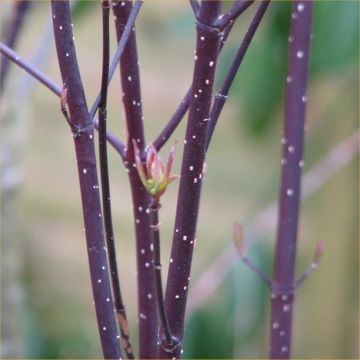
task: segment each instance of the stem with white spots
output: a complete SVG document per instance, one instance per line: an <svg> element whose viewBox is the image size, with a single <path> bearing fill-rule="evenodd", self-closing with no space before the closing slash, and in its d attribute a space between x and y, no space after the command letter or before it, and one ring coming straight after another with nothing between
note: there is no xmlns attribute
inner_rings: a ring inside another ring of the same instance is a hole
<svg viewBox="0 0 360 360"><path fill-rule="evenodd" d="M108 254L111 282L118 322L121 334L121 341L122 347L128 359L134 359L134 356L130 339L129 330L125 307L122 298L117 264L115 242L112 219L110 188L108 165L106 132L107 124L107 102L108 84L109 62L109 18L110 4L108 0L102 0L103 36L103 59L102 76L99 107L99 157L101 181L101 190L105 233L108 250Z"/></svg>
<svg viewBox="0 0 360 360"><path fill-rule="evenodd" d="M156 358L157 331L158 327L156 303L153 296L156 292L156 286L154 272L151 266L153 255L151 249L153 245L150 208L152 201L151 197L141 182L135 163L135 157L133 144L134 140L142 153L145 147L141 93L140 88L140 77L136 41L135 28L133 27L123 53L120 63L120 72L126 121L127 137L125 164L128 172L132 196L135 225L137 263L139 330L139 359ZM134 7L131 1L113 2L113 11L118 42L126 29L126 25Z"/></svg>
<svg viewBox="0 0 360 360"><path fill-rule="evenodd" d="M101 343L104 357L108 359L117 359L121 357L121 351L119 341L120 336L117 329L109 277L105 242L104 238L97 172L95 150L93 138L93 124L89 116L84 92L77 62L72 30L69 1L56 1L51 2L55 40L58 60L62 79L67 91L67 105L69 109L70 118L73 127L83 130L74 137L75 149L77 161L81 195L91 281Z"/></svg>
<svg viewBox="0 0 360 360"><path fill-rule="evenodd" d="M201 190L204 160L206 151L205 144L207 127L210 110L216 65L219 52L221 34L217 28L213 27L214 22L219 15L221 3L217 1L202 1L197 22L197 36L195 60L189 114L185 139L175 223L171 253L172 262L170 262L165 299L166 309L172 336L178 341L178 345L168 352L159 345L159 358L166 358L180 357L181 348L184 331L184 321L187 295L196 230Z"/></svg>
<svg viewBox="0 0 360 360"><path fill-rule="evenodd" d="M303 152L305 113L307 97L307 82L311 33L312 1L294 1L292 7L288 70L285 100L285 107L284 126L282 142L282 169L279 204L279 216L272 286L271 317L270 357L274 359L286 359L290 358L291 348L292 313L296 286L294 277L300 196L301 173Z"/></svg>

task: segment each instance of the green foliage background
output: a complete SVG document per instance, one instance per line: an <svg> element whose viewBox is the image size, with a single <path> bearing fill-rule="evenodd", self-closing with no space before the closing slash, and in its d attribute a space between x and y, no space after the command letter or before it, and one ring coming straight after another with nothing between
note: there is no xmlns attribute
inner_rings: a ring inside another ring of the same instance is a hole
<svg viewBox="0 0 360 360"><path fill-rule="evenodd" d="M20 165L23 176L21 187L16 195L16 214L12 224L2 224L15 227L21 254L21 277L18 281L24 296L24 315L17 336L21 338L21 358L76 358L99 357L100 351L90 290L78 187L71 136L60 113L58 100L38 85L27 106L26 121L28 126L25 146ZM232 242L232 222L237 219L246 226L267 204L276 199L278 190L283 96L286 73L290 2L276 0L271 6L238 74L208 155L208 169L203 195L193 268L192 285L223 248ZM321 266L298 291L294 317L294 358L358 358L358 161L354 161L342 170L305 203L302 209L297 269L300 274L310 262L316 241L324 239L327 249ZM355 1L315 1L306 143L305 172L358 127L358 85L359 3ZM151 141L173 113L191 81L195 27L188 1L171 1L158 0L145 2L137 23L138 44L141 67L147 140ZM231 271L214 296L189 316L186 327L184 358L267 357L269 317L269 293L262 283L239 261L235 260ZM131 323L131 334L136 344L136 285L133 230L130 198L126 175L115 152L110 151L112 190L121 279ZM101 52L101 17L98 2L76 1L74 8L74 29L79 60L89 105L93 101L100 86ZM30 57L49 17L49 3L38 2L34 5L17 50L26 58ZM256 8L252 6L235 26L221 57L217 82L219 86ZM173 184L165 198L161 215L164 274L167 268L177 191ZM266 272L271 274L275 232L248 244L250 257ZM123 133L123 116L121 111L119 81L116 77L110 88L109 111L109 125L120 137ZM43 70L53 79L60 82L53 43L49 43L49 65ZM171 140L183 138L185 128L183 123ZM12 67L10 82L19 79L20 70ZM180 168L181 150L179 145L176 165L177 173ZM4 1L1 5L4 10L9 2Z"/></svg>

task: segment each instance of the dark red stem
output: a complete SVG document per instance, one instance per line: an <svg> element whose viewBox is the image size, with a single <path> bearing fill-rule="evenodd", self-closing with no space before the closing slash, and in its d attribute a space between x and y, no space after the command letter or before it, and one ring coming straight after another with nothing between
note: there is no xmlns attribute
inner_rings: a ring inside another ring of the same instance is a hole
<svg viewBox="0 0 360 360"><path fill-rule="evenodd" d="M205 144L207 127L210 110L215 73L216 65L219 52L221 33L213 25L220 12L221 3L217 1L202 1L200 8L197 24L196 59L194 69L188 122L186 132L177 205L175 224L165 299L167 313L172 335L180 343L173 350L167 351L160 346L159 351L159 358L171 358L180 356L184 331L184 319L191 266L192 257L195 240L202 181L203 169L205 157Z"/></svg>
<svg viewBox="0 0 360 360"><path fill-rule="evenodd" d="M123 102L125 110L127 133L128 133L126 157L125 163L128 172L132 195L135 225L137 260L138 290L139 334L139 358L156 358L157 333L158 327L155 296L156 290L154 273L151 265L153 260L152 247L151 215L150 208L152 200L141 182L135 164L134 150L132 141L135 140L141 152L145 146L140 86L140 78L136 42L135 27L130 35L122 57L120 63L121 82L123 93ZM118 42L123 32L133 6L131 1L113 3L113 11Z"/></svg>
<svg viewBox="0 0 360 360"><path fill-rule="evenodd" d="M294 277L300 194L301 171L303 160L304 125L307 96L307 82L311 33L312 1L294 1L292 7L290 40L287 83L286 87L284 125L282 144L282 168L279 207L279 220L278 224L274 270L272 286L270 356L274 359L286 359L290 358L291 345L292 317L295 287L294 282Z"/></svg>
<svg viewBox="0 0 360 360"><path fill-rule="evenodd" d="M237 1L234 1L234 2L230 10L225 14L217 19L216 24L220 29L223 29L230 24L230 23L235 21L254 1L255 0L241 0Z"/></svg>
<svg viewBox="0 0 360 360"><path fill-rule="evenodd" d="M104 357L108 359L117 359L121 357L119 338L113 306L107 260L107 250L104 239L96 164L95 150L93 138L93 124L89 116L84 92L77 62L72 32L69 1L52 1L51 6L56 47L59 65L63 82L67 89L67 104L69 109L72 125L82 130L74 139L81 193L85 231L92 287L100 337Z"/></svg>

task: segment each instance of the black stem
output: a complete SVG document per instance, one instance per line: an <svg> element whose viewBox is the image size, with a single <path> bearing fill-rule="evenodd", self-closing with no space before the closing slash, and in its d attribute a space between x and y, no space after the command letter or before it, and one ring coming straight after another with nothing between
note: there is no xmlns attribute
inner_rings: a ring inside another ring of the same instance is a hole
<svg viewBox="0 0 360 360"><path fill-rule="evenodd" d="M105 242L103 234L103 228L98 183L92 121L89 116L83 87L77 62L72 30L69 1L51 1L54 33L58 60L62 79L66 90L66 101L73 127L83 130L74 138L82 202L83 214L91 280L99 333L104 357L108 359L119 359L121 355L121 348L118 340L120 336L117 329L110 283Z"/></svg>
<svg viewBox="0 0 360 360"><path fill-rule="evenodd" d="M291 352L292 315L296 285L294 278L299 210L302 160L303 154L304 132L305 114L307 98L307 83L311 35L312 1L294 1L292 7L290 41L288 60L288 69L285 99L284 125L282 143L282 169L279 202L279 215L272 286L271 317L270 352L269 356L273 359L289 359Z"/></svg>
<svg viewBox="0 0 360 360"><path fill-rule="evenodd" d="M108 80L108 84L110 84L119 62L121 58L125 48L128 40L132 32L133 27L141 6L143 4L143 0L136 0L132 8L121 36L119 39L117 49L113 57L109 70ZM100 100L100 92L94 102L90 110L90 118L93 119L98 108ZM128 1L130 0L125 0Z"/></svg>
<svg viewBox="0 0 360 360"><path fill-rule="evenodd" d="M108 0L102 0L103 36L103 58L102 77L99 107L99 155L101 182L101 187L104 224L108 254L111 281L114 299L114 303L117 314L118 322L121 334L121 341L123 349L129 359L134 359L134 356L130 339L125 307L122 299L120 283L117 264L115 242L112 219L110 188L108 165L106 132L107 114L108 72L109 74L109 18L110 4Z"/></svg>
<svg viewBox="0 0 360 360"><path fill-rule="evenodd" d="M206 148L208 148L215 128L219 117L227 99L230 88L240 66L252 40L259 25L265 13L270 2L270 0L266 0L261 2L255 15L247 31L235 56L232 64L229 70L222 86L220 90L215 97L215 100L211 110L206 143Z"/></svg>
<svg viewBox="0 0 360 360"><path fill-rule="evenodd" d="M160 243L160 230L159 215L159 210L161 206L158 199L155 197L151 206L152 218L152 222L151 226L153 235L153 253L154 251L153 266L155 275L157 300L159 315L165 338L165 342L163 342L163 346L172 348L173 344L173 339L171 335L169 323L166 313L165 306L163 291L162 280L161 268Z"/></svg>

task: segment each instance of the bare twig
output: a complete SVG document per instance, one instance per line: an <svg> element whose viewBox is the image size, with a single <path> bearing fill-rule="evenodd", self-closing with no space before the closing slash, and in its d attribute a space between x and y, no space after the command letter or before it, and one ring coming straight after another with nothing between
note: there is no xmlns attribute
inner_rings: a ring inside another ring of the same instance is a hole
<svg viewBox="0 0 360 360"><path fill-rule="evenodd" d="M118 46L110 66L108 80L108 84L110 84L119 62L126 46L128 40L131 34L133 27L141 6L143 4L143 0L136 0L132 8L128 18L123 32L118 42ZM95 100L95 101L90 110L90 118L93 119L98 108L100 100L100 92Z"/></svg>
<svg viewBox="0 0 360 360"><path fill-rule="evenodd" d="M225 14L219 17L216 22L216 27L217 25L220 29L224 29L227 25L228 26L230 22L234 22L254 1L255 0L235 0L230 10Z"/></svg>
<svg viewBox="0 0 360 360"><path fill-rule="evenodd" d="M221 112L224 106L228 96L229 90L235 77L252 40L259 25L267 9L270 2L269 0L263 0L260 4L256 13L242 41L238 51L236 55L220 90L215 97L215 100L211 110L207 136L206 143L206 147L208 148L216 125Z"/></svg>
<svg viewBox="0 0 360 360"><path fill-rule="evenodd" d="M15 52L4 44L0 43L0 52L36 79L56 95L61 98L62 92L62 88L51 80L47 76L23 59ZM124 145L111 131L107 130L107 138L109 142L120 155L124 158L125 149ZM98 129L98 123L97 118L94 123L95 128Z"/></svg>
<svg viewBox="0 0 360 360"><path fill-rule="evenodd" d="M31 1L25 1L21 0L13 3L13 11L12 18L10 22L9 26L7 26L7 30L4 42L10 48L14 48L15 46L24 22L25 17L29 10L32 3ZM9 58L4 56L0 60L0 92L3 92L9 68Z"/></svg>
<svg viewBox="0 0 360 360"><path fill-rule="evenodd" d="M359 130L357 130L339 144L327 154L325 155L323 159L306 173L303 178L302 202L306 200L325 185L330 179L347 165L358 155L359 149ZM194 284L189 295L189 301L187 309L187 316L188 318L216 291L231 269L234 263L232 260L235 256L232 244L229 244L213 261ZM277 202L272 202L253 219L247 226L247 230L248 238L252 244L274 230L276 222L277 212Z"/></svg>

